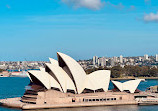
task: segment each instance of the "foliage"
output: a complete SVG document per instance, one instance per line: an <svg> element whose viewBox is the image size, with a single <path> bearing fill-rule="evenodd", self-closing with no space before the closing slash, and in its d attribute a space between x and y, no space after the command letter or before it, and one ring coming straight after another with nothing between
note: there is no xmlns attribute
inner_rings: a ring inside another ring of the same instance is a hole
<svg viewBox="0 0 158 111"><path fill-rule="evenodd" d="M4 69L0 69L0 72L4 71L2 70Z"/></svg>
<svg viewBox="0 0 158 111"><path fill-rule="evenodd" d="M88 74L95 71L100 70L111 70L111 76L112 78L125 77L129 76L140 77L158 77L158 68L154 67L144 66L127 66L123 67L123 68L118 65L119 66L115 66L111 68L104 67L94 68L94 67L90 69L87 69L86 72Z"/></svg>

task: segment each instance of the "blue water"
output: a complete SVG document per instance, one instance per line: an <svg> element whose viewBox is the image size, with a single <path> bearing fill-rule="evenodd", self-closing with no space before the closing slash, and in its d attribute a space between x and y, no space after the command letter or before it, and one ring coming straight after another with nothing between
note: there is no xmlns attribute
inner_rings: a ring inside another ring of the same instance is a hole
<svg viewBox="0 0 158 111"><path fill-rule="evenodd" d="M5 78L0 78L0 99L16 97L20 97L24 94L25 90L25 85L26 87L29 83L29 78L25 78L11 77ZM158 106L145 106L129 105L125 105L123 106L112 106L96 107L77 108L69 108L55 109L51 109L33 110L36 111L158 111ZM141 82L139 86L138 85L138 89L145 91L146 88L151 86L158 85L158 80L146 80L146 82ZM12 109L0 107L0 111L22 111L17 109ZM111 89L113 88L112 83L110 83L109 89ZM31 111L33 111L32 109Z"/></svg>

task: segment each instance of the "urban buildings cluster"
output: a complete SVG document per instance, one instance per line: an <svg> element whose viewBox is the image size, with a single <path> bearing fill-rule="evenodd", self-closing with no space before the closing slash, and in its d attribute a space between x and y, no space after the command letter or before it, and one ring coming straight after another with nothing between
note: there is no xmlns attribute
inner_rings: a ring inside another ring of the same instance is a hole
<svg viewBox="0 0 158 111"><path fill-rule="evenodd" d="M134 66L138 65L141 66L146 66L157 67L158 65L158 54L157 54L154 56L150 56L146 54L143 56L127 57L123 57L123 55L118 56L120 57L113 56L115 57L103 57L93 56L93 58L88 60L79 60L78 63L85 69L89 69L95 67L95 68L104 67L109 67L109 68L120 65L122 67L131 65ZM39 67L44 67L44 64L49 62L45 61L19 61L15 62L9 61L0 61L0 69L7 70L22 70L35 69L39 69Z"/></svg>
<svg viewBox="0 0 158 111"><path fill-rule="evenodd" d="M47 62L43 61L16 61L18 62L14 61L16 62L8 61L0 61L0 69L7 70L18 70L18 71L22 70L35 69L39 69L39 67L44 66L42 65Z"/></svg>
<svg viewBox="0 0 158 111"><path fill-rule="evenodd" d="M84 69L88 69L94 67L111 67L109 68L119 65L122 67L131 65L134 66L138 65L141 66L146 66L157 67L158 63L158 54L157 54L154 56L150 56L146 54L143 56L127 57L123 57L123 55L118 56L120 57L113 56L115 57L103 57L93 56L93 58L89 60L80 60L79 62Z"/></svg>

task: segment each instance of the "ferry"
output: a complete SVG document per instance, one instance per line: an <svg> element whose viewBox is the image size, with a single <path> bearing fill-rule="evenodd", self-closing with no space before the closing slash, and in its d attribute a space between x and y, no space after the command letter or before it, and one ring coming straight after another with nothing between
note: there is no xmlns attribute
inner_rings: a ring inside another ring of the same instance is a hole
<svg viewBox="0 0 158 111"><path fill-rule="evenodd" d="M141 98L140 100L139 98L138 105L158 105L158 98Z"/></svg>

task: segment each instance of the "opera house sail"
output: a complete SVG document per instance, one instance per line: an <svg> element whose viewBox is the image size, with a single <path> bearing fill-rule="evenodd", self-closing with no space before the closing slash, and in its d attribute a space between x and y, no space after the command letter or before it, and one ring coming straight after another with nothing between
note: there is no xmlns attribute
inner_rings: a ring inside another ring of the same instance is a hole
<svg viewBox="0 0 158 111"><path fill-rule="evenodd" d="M122 83L121 83L117 81L111 81L114 85L114 89L112 90L108 90L109 88L110 78L111 72L108 70L100 70L93 72L89 74L86 74L84 70L80 65L79 63L69 56L65 54L58 52L57 51L57 56L58 60L55 60L49 57L50 63L45 63L44 67L41 67L40 70L36 70L28 71L28 76L30 80L30 82L24 94L21 98L16 98L8 99L2 102L0 102L4 105L11 107L18 107L24 109L52 108L71 107L91 106L110 105L116 105L133 104L137 104L136 98L138 94L142 94L141 90L138 92L137 88L141 80L133 80ZM16 101L15 102L16 104L13 102L10 105L10 101Z"/></svg>
<svg viewBox="0 0 158 111"><path fill-rule="evenodd" d="M112 81L112 83L113 83L115 88L122 92L123 91L129 91L131 93L139 92L139 90L137 88L140 82L144 80L145 79L136 79L138 80L133 80L127 81L123 83L116 81Z"/></svg>

